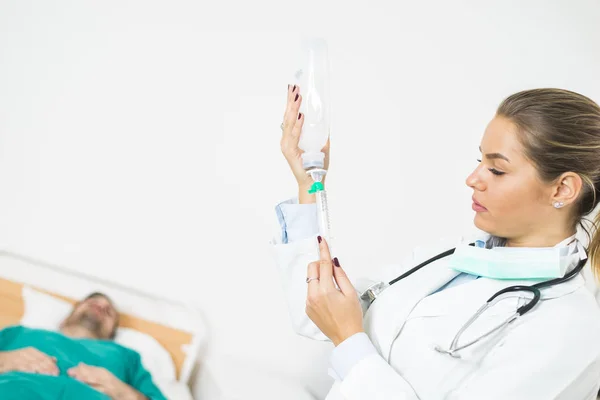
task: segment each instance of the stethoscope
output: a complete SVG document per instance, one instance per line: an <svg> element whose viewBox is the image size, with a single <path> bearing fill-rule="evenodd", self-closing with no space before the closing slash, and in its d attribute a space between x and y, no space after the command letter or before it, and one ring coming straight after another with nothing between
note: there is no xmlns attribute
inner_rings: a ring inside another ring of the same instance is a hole
<svg viewBox="0 0 600 400"><path fill-rule="evenodd" d="M547 281L528 286L524 285L509 286L497 292L491 297L486 302L461 328L454 337L449 348L445 349L440 346L435 346L435 350L441 353L450 355L455 358L460 358L457 352L473 345L496 332L504 329L520 317L532 310L541 301L541 294L540 290L555 285L569 281L578 274L582 270L586 263L587 259L585 257L579 261L576 267L561 278L557 278ZM534 296L525 304L518 308L513 315L477 338L465 344L459 345L459 340L461 336L466 330L470 326L488 309L492 307L504 298L499 297L507 293L515 293L518 292L528 292ZM454 248L439 254L425 261L389 282L387 285L382 282L376 284L367 289L360 297L372 303L384 289L409 276L426 266L438 260L453 254L456 249Z"/></svg>

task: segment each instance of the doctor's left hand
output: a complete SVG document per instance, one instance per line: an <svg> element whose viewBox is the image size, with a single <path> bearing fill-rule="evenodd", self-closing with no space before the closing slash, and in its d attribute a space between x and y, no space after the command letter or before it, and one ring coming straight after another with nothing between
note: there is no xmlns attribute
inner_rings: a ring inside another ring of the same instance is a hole
<svg viewBox="0 0 600 400"><path fill-rule="evenodd" d="M309 264L307 278L309 279L306 306L306 314L316 325L336 346L354 334L364 331L362 309L355 289L336 258L332 260L326 240L319 237L320 260ZM336 282L339 289L335 287Z"/></svg>

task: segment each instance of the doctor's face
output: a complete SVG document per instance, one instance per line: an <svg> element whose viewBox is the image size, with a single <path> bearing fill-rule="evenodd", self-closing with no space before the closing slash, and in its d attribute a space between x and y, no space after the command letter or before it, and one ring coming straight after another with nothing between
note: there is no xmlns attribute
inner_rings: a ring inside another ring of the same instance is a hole
<svg viewBox="0 0 600 400"><path fill-rule="evenodd" d="M517 241L543 228L544 221L552 220L549 214L548 200L550 196L550 186L541 181L534 165L524 156L524 148L517 138L518 132L515 126L509 119L497 116L487 125L480 147L481 154L478 167L467 177L466 184L473 189L473 208L476 213L474 222L478 228L490 234Z"/></svg>

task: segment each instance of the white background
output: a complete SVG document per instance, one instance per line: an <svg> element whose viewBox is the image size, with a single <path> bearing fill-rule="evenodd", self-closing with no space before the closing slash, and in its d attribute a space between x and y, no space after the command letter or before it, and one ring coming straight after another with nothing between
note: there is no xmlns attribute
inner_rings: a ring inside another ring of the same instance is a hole
<svg viewBox="0 0 600 400"><path fill-rule="evenodd" d="M279 150L280 124L298 40L304 35L325 36L330 46L333 91L332 162L328 184L337 255L352 275L365 274L374 265L393 261L415 245L440 237L464 233L472 229L471 193L463 182L476 163L480 138L501 99L518 90L550 86L575 90L600 102L600 2L591 0L469 1L242 1L47 1L1 0L0 5L0 248L198 305L205 314L211 331L209 359L227 355L245 359L252 365L296 379L322 398L331 382L327 374L328 344L310 342L292 333L268 243L276 226L273 208L277 202L295 195L294 181Z"/></svg>

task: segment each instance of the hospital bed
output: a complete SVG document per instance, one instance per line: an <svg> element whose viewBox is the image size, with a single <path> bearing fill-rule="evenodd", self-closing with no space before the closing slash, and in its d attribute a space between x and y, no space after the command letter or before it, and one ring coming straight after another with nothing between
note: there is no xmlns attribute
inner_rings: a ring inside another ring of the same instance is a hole
<svg viewBox="0 0 600 400"><path fill-rule="evenodd" d="M93 292L103 292L110 296L120 311L120 326L115 339L118 343L131 348L140 353L143 364L168 399L173 400L226 400L251 399L272 400L284 398L288 400L314 400L313 396L298 383L268 371L261 371L253 362L234 355L215 355L212 360L206 357L208 330L200 310L195 307L138 291L122 285L106 281L21 255L0 251L0 329L10 325L20 324L34 328L57 329L59 324L72 309L72 304Z"/></svg>
<svg viewBox="0 0 600 400"><path fill-rule="evenodd" d="M74 303L92 292L100 291L110 296L116 304L120 312L120 324L115 341L140 353L143 365L150 371L155 382L170 400L192 400L189 383L202 351L206 335L205 325L199 311L190 306L146 294L112 283L106 282L25 257L0 251L0 328L16 324L20 324L34 328L57 329L59 324L70 312Z"/></svg>

